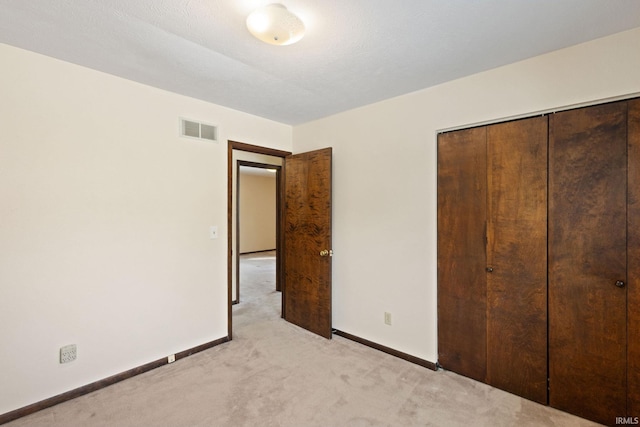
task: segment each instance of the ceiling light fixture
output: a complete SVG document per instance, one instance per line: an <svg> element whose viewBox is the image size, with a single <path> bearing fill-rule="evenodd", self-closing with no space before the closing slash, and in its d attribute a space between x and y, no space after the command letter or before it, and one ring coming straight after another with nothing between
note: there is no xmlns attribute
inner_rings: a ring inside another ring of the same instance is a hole
<svg viewBox="0 0 640 427"><path fill-rule="evenodd" d="M297 42L304 36L305 28L303 22L296 15L291 12L282 4L270 4L255 10L249 15L246 22L247 27L253 36L266 43L277 45L289 45Z"/></svg>

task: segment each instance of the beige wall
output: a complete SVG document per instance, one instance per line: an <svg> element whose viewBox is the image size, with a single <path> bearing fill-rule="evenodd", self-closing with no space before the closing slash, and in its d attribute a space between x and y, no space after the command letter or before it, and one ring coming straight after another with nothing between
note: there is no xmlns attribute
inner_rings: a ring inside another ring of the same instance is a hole
<svg viewBox="0 0 640 427"><path fill-rule="evenodd" d="M255 252L276 249L276 181L275 174L268 176L240 172L240 195L239 199L240 207L239 211L240 223L240 253Z"/></svg>
<svg viewBox="0 0 640 427"><path fill-rule="evenodd" d="M227 139L291 151L291 127L219 106L162 91L57 60L0 44L0 266L0 413L4 413L227 335ZM178 116L219 125L219 144L178 137ZM73 343L78 346L78 359L70 364L58 364L59 347ZM219 227L219 239L209 240L209 226Z"/></svg>
<svg viewBox="0 0 640 427"><path fill-rule="evenodd" d="M460 127L620 96L640 93L640 28L555 52L295 127L293 131L294 151L301 152L332 145L334 149L333 237L333 327L433 362L437 360L436 209L436 135L439 130ZM393 326L384 325L384 311L392 313Z"/></svg>

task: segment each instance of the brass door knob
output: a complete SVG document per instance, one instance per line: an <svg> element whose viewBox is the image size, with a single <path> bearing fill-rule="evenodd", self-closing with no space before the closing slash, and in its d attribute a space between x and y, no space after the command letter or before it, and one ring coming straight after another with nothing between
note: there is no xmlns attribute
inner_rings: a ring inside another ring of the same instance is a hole
<svg viewBox="0 0 640 427"><path fill-rule="evenodd" d="M324 257L331 256L333 255L333 251L331 250L324 250L320 251L320 256Z"/></svg>

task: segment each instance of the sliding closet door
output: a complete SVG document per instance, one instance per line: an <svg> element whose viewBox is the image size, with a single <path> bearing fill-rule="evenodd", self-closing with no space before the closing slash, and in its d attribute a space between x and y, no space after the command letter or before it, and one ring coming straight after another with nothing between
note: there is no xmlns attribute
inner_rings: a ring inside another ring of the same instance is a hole
<svg viewBox="0 0 640 427"><path fill-rule="evenodd" d="M486 269L485 242L486 192L486 128L476 128L467 130L441 134L438 138L438 348L440 365L447 369L480 381L485 381L486 371Z"/></svg>
<svg viewBox="0 0 640 427"><path fill-rule="evenodd" d="M628 313L628 404L627 413L631 416L638 416L640 412L640 99L629 101L628 120L628 140L629 144L628 159L628 188L629 192L628 203Z"/></svg>
<svg viewBox="0 0 640 427"><path fill-rule="evenodd" d="M551 406L609 425L614 424L615 417L626 414L627 298L627 233L627 102L621 102L562 112L550 116L549 169L549 368L550 385L549 400Z"/></svg>
<svg viewBox="0 0 640 427"><path fill-rule="evenodd" d="M488 266L487 285L487 383L543 404L547 404L547 158L548 120L546 116L492 125L487 128L488 180L487 247Z"/></svg>

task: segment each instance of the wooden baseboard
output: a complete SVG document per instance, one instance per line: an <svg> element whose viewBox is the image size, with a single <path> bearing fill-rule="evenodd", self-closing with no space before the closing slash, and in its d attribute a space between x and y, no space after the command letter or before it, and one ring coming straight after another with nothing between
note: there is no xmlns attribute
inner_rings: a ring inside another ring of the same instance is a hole
<svg viewBox="0 0 640 427"><path fill-rule="evenodd" d="M376 343L339 330L333 329L334 334L348 339L394 356L429 369L437 371L437 364L399 351Z"/></svg>
<svg viewBox="0 0 640 427"><path fill-rule="evenodd" d="M112 376L69 391L35 403L12 411L4 414L0 414L0 425L34 413L39 411L106 387L167 364L169 363L166 357ZM226 342L230 341L230 337L224 337L219 339L209 342L175 354L176 361Z"/></svg>

